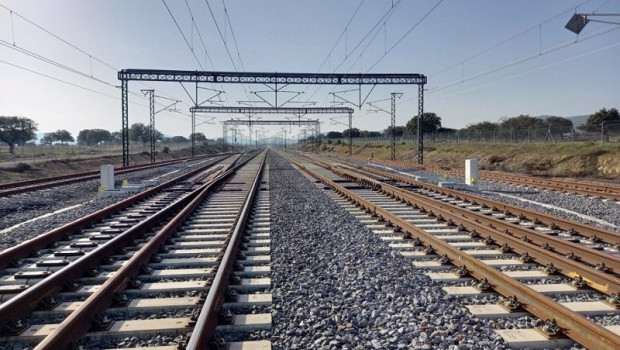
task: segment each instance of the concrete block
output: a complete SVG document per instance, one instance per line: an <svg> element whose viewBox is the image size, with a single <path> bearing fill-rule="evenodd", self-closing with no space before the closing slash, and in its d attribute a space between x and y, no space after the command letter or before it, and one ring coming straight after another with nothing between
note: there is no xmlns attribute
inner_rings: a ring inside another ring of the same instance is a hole
<svg viewBox="0 0 620 350"><path fill-rule="evenodd" d="M103 190L113 190L114 188L114 169L113 165L101 165L100 168L100 185Z"/></svg>
<svg viewBox="0 0 620 350"><path fill-rule="evenodd" d="M465 164L465 181L467 185L475 185L478 179L478 160L475 158L471 159L466 159Z"/></svg>

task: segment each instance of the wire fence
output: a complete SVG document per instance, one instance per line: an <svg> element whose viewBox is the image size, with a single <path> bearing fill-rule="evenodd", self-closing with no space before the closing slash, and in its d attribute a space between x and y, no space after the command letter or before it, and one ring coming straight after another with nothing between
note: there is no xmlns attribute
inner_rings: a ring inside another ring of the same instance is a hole
<svg viewBox="0 0 620 350"><path fill-rule="evenodd" d="M560 143L587 142L620 143L620 122L612 123L605 122L598 130L581 130L568 127L551 127L516 129L497 128L490 130L459 130L428 133L424 134L424 140L426 144L439 143L517 143L549 143L553 144ZM382 143L389 143L391 137L383 135L378 137L356 137L352 139L353 144ZM417 143L417 135L404 135L395 137L398 143ZM350 139L346 138L325 139L321 142L340 144L348 144Z"/></svg>

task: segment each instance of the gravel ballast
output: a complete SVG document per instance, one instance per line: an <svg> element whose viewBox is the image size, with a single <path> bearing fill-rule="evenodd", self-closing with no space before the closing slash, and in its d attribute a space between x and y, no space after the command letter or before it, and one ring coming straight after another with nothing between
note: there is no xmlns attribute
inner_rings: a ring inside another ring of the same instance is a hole
<svg viewBox="0 0 620 350"><path fill-rule="evenodd" d="M540 212L615 231L620 232L620 202L574 194L543 190L535 188L511 185L506 183L483 180L479 180L478 184L480 191L476 194L493 200ZM465 183L464 176L453 176L446 180L440 173L428 171L407 169L393 166L392 170L428 178L430 183L436 183L444 181ZM613 225L607 225L566 211L537 204L531 202L536 202L597 218ZM363 162L350 159L343 159L344 161L367 165ZM378 170L389 170L387 166L378 166ZM519 198L524 199L528 201L519 200Z"/></svg>
<svg viewBox="0 0 620 350"><path fill-rule="evenodd" d="M279 156L270 154L272 232L273 334L272 341L274 349L502 349L507 346L494 332L489 321L478 319L466 312L458 297L446 295L439 284L433 282L392 249Z"/></svg>
<svg viewBox="0 0 620 350"><path fill-rule="evenodd" d="M40 219L17 227L7 232L0 232L0 251L13 246L23 241L50 230L83 217L132 195L128 194L98 199L96 197L99 180L91 180L38 191L0 198L0 231L31 219L69 207L79 205L75 208ZM116 176L116 187L120 187L123 179L127 179L132 184L162 176L156 180L159 184L194 169L187 164L197 164L196 162L168 165L146 170Z"/></svg>

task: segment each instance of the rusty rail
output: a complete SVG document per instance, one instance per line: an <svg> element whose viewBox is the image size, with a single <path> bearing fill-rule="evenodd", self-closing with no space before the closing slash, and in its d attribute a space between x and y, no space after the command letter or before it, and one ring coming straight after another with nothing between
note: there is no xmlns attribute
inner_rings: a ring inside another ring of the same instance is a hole
<svg viewBox="0 0 620 350"><path fill-rule="evenodd" d="M415 235L430 244L439 252L447 255L452 261L462 263L468 268L471 275L480 280L486 278L496 291L505 296L516 296L526 310L540 318L545 319L553 315L561 329L567 336L586 347L593 349L611 349L620 347L620 336L590 321L585 317L557 303L553 302L548 298L514 279L509 277L458 249L451 246L432 235L416 227L405 220L373 204L340 185L328 179L287 157L292 162L312 176L316 178L342 195L377 215L382 217L411 235Z"/></svg>
<svg viewBox="0 0 620 350"><path fill-rule="evenodd" d="M175 183L189 178L212 166L223 159L218 159L192 171L142 192L132 196L119 202L60 227L49 231L29 240L23 242L13 247L6 249L0 253L0 269L16 261L27 256L33 252L74 233L75 232L88 226L143 199L148 197Z"/></svg>
<svg viewBox="0 0 620 350"><path fill-rule="evenodd" d="M455 224L461 224L470 231L475 231L482 235L487 235L497 242L509 244L513 250L523 253L528 252L534 260L543 265L550 263L554 263L561 273L569 277L582 276L591 287L604 293L609 294L620 291L620 280L613 276L554 253L522 239L523 237L527 237L534 241L538 238L539 242L555 242L559 246L563 244L567 245L575 252L585 261L606 262L611 267L616 269L620 268L620 259L614 256L603 254L591 249L557 239L553 237L519 235L515 234L517 227L511 226L500 220L474 213L460 207L443 203L399 188L352 172L338 167L331 167L332 171L343 176L357 179L372 188L379 189L390 196L416 205L435 215L440 215L447 220L452 220ZM509 227L514 231L509 234L502 232L501 229Z"/></svg>
<svg viewBox="0 0 620 350"><path fill-rule="evenodd" d="M495 171L481 170L479 173L479 179L505 182L516 185L523 185L536 188L557 191L569 192L577 194L598 197L620 201L620 186L616 186L603 184L588 183L564 180L548 179L520 174L518 175ZM410 169L426 170L450 174L450 175L463 176L463 172L455 169L431 165L425 165L422 167L410 162L404 161L394 161L382 159L376 159L374 162L387 165L398 166ZM361 157L352 155L351 159L365 160Z"/></svg>
<svg viewBox="0 0 620 350"><path fill-rule="evenodd" d="M245 160L234 167L230 167L224 172L219 175L211 182L202 186L194 191L190 201L179 201L169 208L171 212L181 209L174 217L143 246L109 279L95 292L88 297L84 302L51 333L34 348L38 350L50 350L66 348L73 342L77 341L89 330L92 322L98 313L102 312L111 305L115 294L123 291L131 278L137 274L142 266L147 263L152 256L157 253L159 248L165 244L167 240L214 188L232 175L249 160Z"/></svg>
<svg viewBox="0 0 620 350"><path fill-rule="evenodd" d="M371 167L364 166L348 163L349 166L363 170L367 172L401 182L420 187L435 192L451 196L457 199L476 203L508 213L519 216L521 215L527 218L538 219L540 222L549 226L555 226L566 231L574 230L586 237L591 236L597 236L603 241L612 245L620 242L620 233L605 229L596 227L555 216L534 211L508 204L496 201L472 194L447 188L424 182L417 181L412 178L386 171L375 169Z"/></svg>
<svg viewBox="0 0 620 350"><path fill-rule="evenodd" d="M224 293L228 287L229 283L229 277L232 272L237 253L239 250L239 244L249 217L256 192L259 188L262 174L266 158L266 155L262 161L248 195L224 254L221 262L207 295L205 303L202 308L194 329L185 349L188 350L219 349L213 343L215 333L218 322L218 314L221 307L224 302Z"/></svg>
<svg viewBox="0 0 620 350"><path fill-rule="evenodd" d="M43 189L66 185L78 182L98 179L100 175L98 171L90 171L88 172L83 172L31 180L10 183L0 184L0 197L1 197ZM189 157L161 162L123 167L116 171L116 174L124 174L149 169L167 165L177 164L188 160ZM192 158L197 159L211 157L216 157L219 155L211 155Z"/></svg>

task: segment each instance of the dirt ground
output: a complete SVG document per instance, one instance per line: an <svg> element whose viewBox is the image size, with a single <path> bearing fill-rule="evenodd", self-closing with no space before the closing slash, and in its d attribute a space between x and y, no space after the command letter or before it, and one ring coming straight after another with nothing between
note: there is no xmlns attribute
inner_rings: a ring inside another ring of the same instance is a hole
<svg viewBox="0 0 620 350"><path fill-rule="evenodd" d="M79 172L94 171L98 170L100 166L110 164L118 168L122 166L122 156L107 156L82 159L66 159L50 160L46 161L38 160L31 162L26 161L20 162L5 162L0 165L0 183L20 181L61 175ZM162 161L169 160L191 156L191 150L188 149L172 152L168 154L159 152L156 157L156 161ZM130 154L129 164L133 165L150 163L150 153ZM197 155L214 153L217 151L207 148L198 148Z"/></svg>

